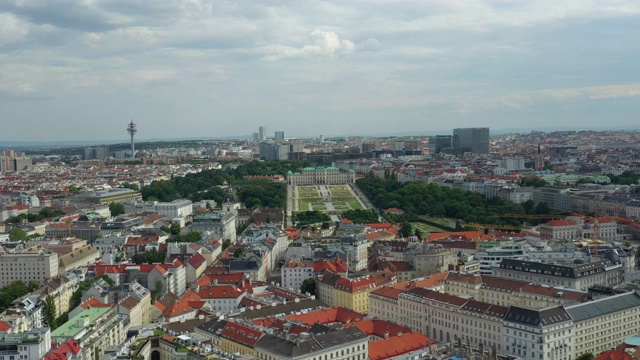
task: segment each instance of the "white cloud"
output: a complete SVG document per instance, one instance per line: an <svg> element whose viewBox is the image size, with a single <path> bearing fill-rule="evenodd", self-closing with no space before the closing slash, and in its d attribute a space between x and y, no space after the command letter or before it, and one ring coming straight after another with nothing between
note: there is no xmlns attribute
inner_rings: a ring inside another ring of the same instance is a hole
<svg viewBox="0 0 640 360"><path fill-rule="evenodd" d="M265 55L265 60L296 59L314 57L326 57L331 58L348 55L354 51L355 46L353 42L347 39L341 39L335 32L316 29L307 34L311 44L307 44L300 48L281 46L273 47L274 54Z"/></svg>
<svg viewBox="0 0 640 360"><path fill-rule="evenodd" d="M536 1L435 0L292 1L166 0L62 0L54 2L0 0L0 107L22 118L56 118L63 127L67 118L84 108L76 105L78 96L94 104L91 111L113 114L115 107L126 113L126 107L103 106L119 95L123 101L134 97L141 113L148 104L163 104L155 118L159 125L174 126L173 113L183 113L195 120L211 111L221 119L243 119L247 124L265 119L281 128L314 126L322 122L322 111L335 111L324 118L336 119L336 132L369 128L368 121L377 121L382 131L388 116L397 116L407 128L425 126L425 114L439 113L439 122L430 126L465 126L450 119L484 116L491 121L498 111L518 119L522 111L565 106L604 106L613 97L631 108L640 101L640 77L635 62L640 52L633 44L640 30L640 2L616 0ZM33 106L26 108L11 99L20 98L53 98L62 103L67 102L69 111ZM585 124L599 112L580 114ZM239 134L246 129L228 128L226 134Z"/></svg>
<svg viewBox="0 0 640 360"><path fill-rule="evenodd" d="M0 46L7 45L22 40L26 37L29 32L29 26L26 22L22 21L15 16L9 13L0 13Z"/></svg>

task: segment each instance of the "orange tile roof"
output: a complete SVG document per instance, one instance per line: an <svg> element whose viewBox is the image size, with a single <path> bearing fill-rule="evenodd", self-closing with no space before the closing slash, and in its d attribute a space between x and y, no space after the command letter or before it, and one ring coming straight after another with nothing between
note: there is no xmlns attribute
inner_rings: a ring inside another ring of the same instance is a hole
<svg viewBox="0 0 640 360"><path fill-rule="evenodd" d="M202 298L197 293L190 289L188 289L175 303L169 306L162 312L162 316L168 318L173 317L194 311L195 311L194 302L199 302ZM195 304L197 307L197 303Z"/></svg>
<svg viewBox="0 0 640 360"><path fill-rule="evenodd" d="M452 232L434 233L429 236L427 242L431 242L435 240L443 239L447 238L458 237L462 239L467 239L467 241L471 241L478 238L483 239L490 239L490 235L486 235L479 231L463 231L459 232Z"/></svg>
<svg viewBox="0 0 640 360"><path fill-rule="evenodd" d="M435 343L426 336L417 332L407 333L398 336L394 336L387 339L369 342L368 347L369 360L379 360L392 358L404 354L426 348L430 343Z"/></svg>
<svg viewBox="0 0 640 360"><path fill-rule="evenodd" d="M81 303L82 307L86 309L93 307L111 307L114 305L110 304L106 304L92 297Z"/></svg>
<svg viewBox="0 0 640 360"><path fill-rule="evenodd" d="M448 272L443 272L419 279L420 280L412 280L401 282L396 284L383 287L379 289L373 291L372 294L389 298L397 300L400 293L417 287L427 288L431 288L439 285L447 278Z"/></svg>

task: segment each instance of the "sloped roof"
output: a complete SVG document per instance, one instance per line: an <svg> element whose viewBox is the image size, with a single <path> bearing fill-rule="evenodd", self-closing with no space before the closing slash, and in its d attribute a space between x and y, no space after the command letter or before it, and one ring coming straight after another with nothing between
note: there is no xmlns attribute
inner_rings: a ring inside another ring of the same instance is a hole
<svg viewBox="0 0 640 360"><path fill-rule="evenodd" d="M635 292L627 292L627 293L616 295L601 299L581 304L568 307L566 309L569 314L574 321L577 322L591 319L608 314L640 306L640 296Z"/></svg>
<svg viewBox="0 0 640 360"><path fill-rule="evenodd" d="M266 334L257 342L256 347L267 349L271 352L285 357L294 358L300 357L330 348L341 346L358 341L366 340L367 336L360 331L356 326L343 329L314 335L312 339L300 342L299 344L285 339L268 334Z"/></svg>
<svg viewBox="0 0 640 360"><path fill-rule="evenodd" d="M548 326L572 320L570 316L565 309L561 306L539 310L532 309L515 306L511 306L504 320L508 322L513 322L530 326Z"/></svg>
<svg viewBox="0 0 640 360"><path fill-rule="evenodd" d="M225 338L229 339L246 346L253 347L258 341L262 337L263 333L259 331L241 324L229 321L222 329L220 335Z"/></svg>
<svg viewBox="0 0 640 360"><path fill-rule="evenodd" d="M306 314L296 315L289 315L284 317L285 319L298 321L310 325L318 323L322 324L339 323L347 323L357 321L363 319L365 315L349 309L341 307L334 307L332 308L324 309L307 312Z"/></svg>
<svg viewBox="0 0 640 360"><path fill-rule="evenodd" d="M369 360L379 360L392 358L404 354L426 348L429 344L434 342L424 335L418 332L413 332L411 333L404 333L400 336L394 336L376 341L369 342L368 347Z"/></svg>

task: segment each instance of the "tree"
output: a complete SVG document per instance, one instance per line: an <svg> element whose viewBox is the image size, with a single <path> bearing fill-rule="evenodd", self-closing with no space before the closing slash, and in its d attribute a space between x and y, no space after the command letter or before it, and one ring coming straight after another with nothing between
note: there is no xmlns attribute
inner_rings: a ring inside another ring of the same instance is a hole
<svg viewBox="0 0 640 360"><path fill-rule="evenodd" d="M181 228L179 224L171 224L170 229L171 236L172 235L179 235Z"/></svg>
<svg viewBox="0 0 640 360"><path fill-rule="evenodd" d="M199 241L202 239L202 235L198 232L196 231L192 231L186 234L186 241L189 242L194 243Z"/></svg>
<svg viewBox="0 0 640 360"><path fill-rule="evenodd" d="M228 248L231 244L231 240L227 239L226 239L222 241L222 251L223 251Z"/></svg>
<svg viewBox="0 0 640 360"><path fill-rule="evenodd" d="M146 259L146 257L144 253L136 253L131 257L131 261L136 264L141 264L145 263Z"/></svg>
<svg viewBox="0 0 640 360"><path fill-rule="evenodd" d="M77 193L79 192L79 188L74 184L72 184L67 187L67 190L72 193Z"/></svg>
<svg viewBox="0 0 640 360"><path fill-rule="evenodd" d="M44 300L43 311L43 319L44 323L52 329L56 329L56 307L54 298L52 295L48 295Z"/></svg>
<svg viewBox="0 0 640 360"><path fill-rule="evenodd" d="M111 213L111 216L115 216L114 217L125 213L125 209L123 204L113 202L109 204L109 209Z"/></svg>
<svg viewBox="0 0 640 360"><path fill-rule="evenodd" d="M238 258L242 256L243 252L243 249L240 247L239 247L234 250L234 257Z"/></svg>
<svg viewBox="0 0 640 360"><path fill-rule="evenodd" d="M582 354L575 359L577 360L590 360L594 359L594 354L590 353L584 353Z"/></svg>
<svg viewBox="0 0 640 360"><path fill-rule="evenodd" d="M123 188L127 188L135 191L139 191L139 185L134 183L130 183L126 182L127 183L123 183L122 186Z"/></svg>
<svg viewBox="0 0 640 360"><path fill-rule="evenodd" d="M156 301L157 300L161 297L163 286L163 284L161 280L159 278L155 283L155 293L154 297Z"/></svg>
<svg viewBox="0 0 640 360"><path fill-rule="evenodd" d="M21 229L19 228L13 228L9 234L9 240L12 241L27 241L28 237L27 233Z"/></svg>
<svg viewBox="0 0 640 360"><path fill-rule="evenodd" d="M150 250L145 252L144 254L144 258L146 262L150 264L157 263L164 263L166 258L166 253L164 252L157 251L156 249L152 249Z"/></svg>
<svg viewBox="0 0 640 360"><path fill-rule="evenodd" d="M304 294L308 293L311 295L316 295L316 284L315 279L311 278L310 278L303 281L301 286L300 287L300 292Z"/></svg>
<svg viewBox="0 0 640 360"><path fill-rule="evenodd" d="M30 292L32 292L40 288L40 286L41 286L39 282L34 280L31 280L27 285L28 288Z"/></svg>
<svg viewBox="0 0 640 360"><path fill-rule="evenodd" d="M402 237L407 237L412 235L413 233L413 229L412 225L408 222L403 222L405 223L402 223L401 233Z"/></svg>

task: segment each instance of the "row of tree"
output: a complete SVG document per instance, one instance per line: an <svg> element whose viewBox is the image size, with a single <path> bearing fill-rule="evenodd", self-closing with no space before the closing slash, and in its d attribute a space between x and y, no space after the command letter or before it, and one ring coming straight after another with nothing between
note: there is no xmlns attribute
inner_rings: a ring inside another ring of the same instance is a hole
<svg viewBox="0 0 640 360"><path fill-rule="evenodd" d="M184 177L175 177L169 180L163 180L157 181L141 189L143 199L167 202L182 198L190 199L195 202L206 199L212 199L221 204L227 191L220 186L225 185L230 185L234 187L240 200L248 207L284 207L286 200L286 185L282 183L275 183L268 179L245 179L244 176L251 175L283 175L287 172L303 164L299 162L254 162L246 162L229 171L215 170L206 170L193 174L189 174Z"/></svg>
<svg viewBox="0 0 640 360"><path fill-rule="evenodd" d="M325 213L320 211L310 210L302 211L294 213L294 219L297 225L302 226L319 223L330 220L330 217Z"/></svg>
<svg viewBox="0 0 640 360"><path fill-rule="evenodd" d="M17 224L23 221L21 220L26 220L30 223L34 222L38 222L46 218L52 218L61 216L65 214L64 212L58 209L43 208L37 213L20 214L9 219L4 222L10 224Z"/></svg>
<svg viewBox="0 0 640 360"><path fill-rule="evenodd" d="M374 223L378 222L378 217L377 213L373 210L353 209L355 210L350 210L342 212L342 217L347 219L355 223L361 224L364 223Z"/></svg>
<svg viewBox="0 0 640 360"><path fill-rule="evenodd" d="M481 194L443 187L436 184L428 184L421 181L402 183L390 178L380 179L370 174L356 182L359 187L374 205L382 209L393 207L404 209L405 215L394 218L397 222L412 221L418 221L420 215L460 219L468 223L502 224L509 225L520 225L525 218L519 219L498 217L504 214L547 214L551 212L546 203L541 203L536 206L531 200L520 205L497 197L487 197Z"/></svg>

